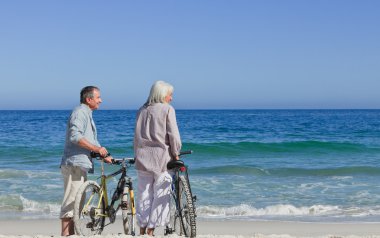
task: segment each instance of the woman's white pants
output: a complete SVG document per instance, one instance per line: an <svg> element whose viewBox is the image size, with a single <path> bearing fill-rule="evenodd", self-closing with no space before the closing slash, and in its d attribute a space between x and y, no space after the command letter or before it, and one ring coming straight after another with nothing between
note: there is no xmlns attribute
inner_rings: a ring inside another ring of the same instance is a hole
<svg viewBox="0 0 380 238"><path fill-rule="evenodd" d="M168 172L164 172L158 175L151 172L137 170L138 179L137 202L137 220L139 227L155 228L160 226L164 226L168 224L170 219L169 212L170 214L170 205L169 207L171 189L172 177Z"/></svg>

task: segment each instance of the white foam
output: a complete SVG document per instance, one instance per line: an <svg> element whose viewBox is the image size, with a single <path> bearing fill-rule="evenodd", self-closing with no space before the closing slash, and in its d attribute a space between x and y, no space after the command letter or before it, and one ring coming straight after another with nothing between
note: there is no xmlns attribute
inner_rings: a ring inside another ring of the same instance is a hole
<svg viewBox="0 0 380 238"><path fill-rule="evenodd" d="M264 208L256 208L245 204L241 204L241 205L229 207L209 206L200 206L197 210L197 215L204 217L225 217L248 216L303 216L322 215L339 212L342 210L338 206L320 205L315 205L308 207L296 207L292 205L286 204L282 204L278 205L268 206Z"/></svg>
<svg viewBox="0 0 380 238"><path fill-rule="evenodd" d="M20 201L21 199L23 209L21 210L24 212L33 212L42 213L54 216L58 215L60 211L60 205L58 204L47 203L43 203L27 199L20 195Z"/></svg>

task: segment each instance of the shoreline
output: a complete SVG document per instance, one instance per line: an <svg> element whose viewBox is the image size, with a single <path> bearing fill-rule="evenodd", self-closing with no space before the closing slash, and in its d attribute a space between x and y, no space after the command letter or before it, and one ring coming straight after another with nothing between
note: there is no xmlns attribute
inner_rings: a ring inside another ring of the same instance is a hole
<svg viewBox="0 0 380 238"><path fill-rule="evenodd" d="M299 237L373 237L380 237L380 222L356 223L326 223L275 221L243 221L235 220L219 221L201 220L197 222L197 237L223 237L227 236L232 237ZM41 219L39 220L0 220L0 237L34 237L38 236L39 238L48 237L60 237L60 219ZM117 219L115 223L106 226L101 236L114 237L122 235L122 230L121 219ZM163 228L158 228L155 233L155 237L163 237ZM170 237L176 237L176 235L170 235Z"/></svg>

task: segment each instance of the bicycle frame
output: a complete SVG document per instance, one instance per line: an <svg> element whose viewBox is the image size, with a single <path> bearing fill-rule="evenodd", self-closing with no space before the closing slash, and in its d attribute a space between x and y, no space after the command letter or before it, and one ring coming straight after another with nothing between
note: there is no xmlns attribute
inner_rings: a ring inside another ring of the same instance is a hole
<svg viewBox="0 0 380 238"><path fill-rule="evenodd" d="M134 163L134 159L130 158L125 158L121 159L113 159L111 164L116 164L120 166L118 170L110 174L106 175L104 171L104 162L101 160L101 176L98 178L99 184L95 181L91 180L86 181L79 189L75 199L74 208L74 217L75 229L78 234L84 235L101 234L105 226L115 222L117 210L121 209L124 233L127 234L135 235L135 220L136 210L134 200L134 196L131 177L127 176L127 168ZM108 187L109 179L119 176L116 188L111 197L108 193ZM110 222L105 225L105 221L108 216ZM97 154L94 158L99 157Z"/></svg>
<svg viewBox="0 0 380 238"><path fill-rule="evenodd" d="M110 212L113 207L115 202L119 199L121 194L122 194L124 186L127 184L130 186L130 194L131 198L134 198L134 194L132 189L131 178L126 175L126 168L124 163L121 168L119 170L108 175L105 175L104 170L104 163L105 162L101 161L101 167L102 173L100 178L101 180L99 194L100 192L100 197L99 202L97 207L100 208L101 204L102 198L104 198L104 201L107 207L105 209L105 214L101 214L97 213L96 215L107 217L109 217L111 222L114 222L114 218L113 220L112 215ZM112 197L111 203L109 203L109 201L107 189L107 181L112 178L118 175L122 174L119 180L116 188L114 193ZM132 210L132 214L135 215L137 210L133 206ZM92 196L88 201L86 205L87 207L90 202L91 202L92 198ZM114 211L116 212L119 208L119 207ZM127 177L127 181L125 180Z"/></svg>

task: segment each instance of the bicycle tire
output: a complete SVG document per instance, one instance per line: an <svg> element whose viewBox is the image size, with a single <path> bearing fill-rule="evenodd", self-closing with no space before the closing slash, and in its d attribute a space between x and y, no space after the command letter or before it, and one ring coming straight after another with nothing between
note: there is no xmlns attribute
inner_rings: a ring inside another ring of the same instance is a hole
<svg viewBox="0 0 380 238"><path fill-rule="evenodd" d="M180 231L180 235L184 235L187 237L195 237L196 235L196 220L195 207L192 196L188 181L185 176L180 175L182 176L179 176L179 181L178 194L177 192L178 198L179 214L180 220L182 224Z"/></svg>
<svg viewBox="0 0 380 238"><path fill-rule="evenodd" d="M171 194L170 197L170 217L169 224L166 228L165 233L165 235L173 234L174 233L178 235L182 235L181 219L180 218L179 210L177 210L176 205L176 199L177 195Z"/></svg>
<svg viewBox="0 0 380 238"><path fill-rule="evenodd" d="M128 186L124 187L124 188L121 200L122 218L123 222L124 234L134 236L135 234L135 205L134 201L133 190L130 190Z"/></svg>
<svg viewBox="0 0 380 238"><path fill-rule="evenodd" d="M82 185L78 191L75 199L74 208L74 224L75 230L78 235L86 235L84 236L93 235L99 235L103 231L105 220L105 204L104 197L100 193L100 186L94 181L87 181Z"/></svg>

